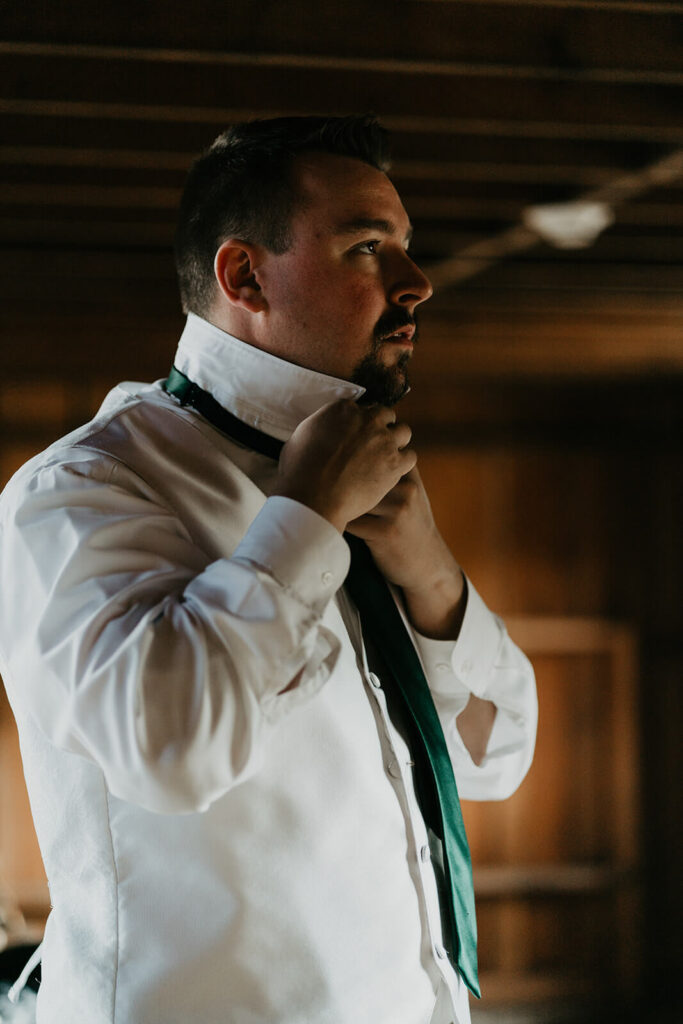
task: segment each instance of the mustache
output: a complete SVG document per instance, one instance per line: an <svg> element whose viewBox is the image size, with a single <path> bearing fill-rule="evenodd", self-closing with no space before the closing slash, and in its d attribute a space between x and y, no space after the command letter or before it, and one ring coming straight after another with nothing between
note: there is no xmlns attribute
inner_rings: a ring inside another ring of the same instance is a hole
<svg viewBox="0 0 683 1024"><path fill-rule="evenodd" d="M416 317L404 309L396 309L383 314L377 322L374 332L375 341L379 342L404 327L409 326L415 326L414 342L416 342L418 337L418 326Z"/></svg>

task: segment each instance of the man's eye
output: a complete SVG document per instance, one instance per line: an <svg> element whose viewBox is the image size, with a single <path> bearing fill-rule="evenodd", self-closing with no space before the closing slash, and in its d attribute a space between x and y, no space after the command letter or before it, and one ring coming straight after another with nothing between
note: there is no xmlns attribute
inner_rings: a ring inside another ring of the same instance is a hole
<svg viewBox="0 0 683 1024"><path fill-rule="evenodd" d="M379 244L379 240L369 240L362 243L356 247L356 251L362 252L373 255L377 254Z"/></svg>

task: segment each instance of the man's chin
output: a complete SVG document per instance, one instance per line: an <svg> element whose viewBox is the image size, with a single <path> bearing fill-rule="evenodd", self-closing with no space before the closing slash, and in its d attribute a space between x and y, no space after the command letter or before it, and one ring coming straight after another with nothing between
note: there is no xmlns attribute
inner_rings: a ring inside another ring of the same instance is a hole
<svg viewBox="0 0 683 1024"><path fill-rule="evenodd" d="M351 381L366 388L365 394L360 401L364 404L371 404L375 403L387 406L393 406L405 395L409 388L407 365L408 359L401 359L394 367L387 367L378 363L374 357L368 357L355 368Z"/></svg>

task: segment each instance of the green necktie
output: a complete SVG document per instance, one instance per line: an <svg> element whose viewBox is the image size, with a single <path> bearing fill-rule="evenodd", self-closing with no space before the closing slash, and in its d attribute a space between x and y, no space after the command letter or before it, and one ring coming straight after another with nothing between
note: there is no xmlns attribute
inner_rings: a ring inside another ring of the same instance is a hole
<svg viewBox="0 0 683 1024"><path fill-rule="evenodd" d="M471 991L480 997L477 970L477 936L470 854L451 762L440 721L418 656L385 580L375 563L366 544L354 536L346 534L352 555L351 566L345 585L359 612L364 634L386 670L382 675L385 685L394 683L394 697L407 715L411 737L411 753L415 763L416 782L422 810L426 821L443 842L448 899L447 904L458 968Z"/></svg>
<svg viewBox="0 0 683 1024"><path fill-rule="evenodd" d="M375 564L367 545L359 538L345 534L351 550L351 566L345 585L358 610L370 660L376 662L388 693L402 711L410 734L411 754L415 762L416 789L425 821L443 842L448 910L457 965L468 987L478 998L480 994L477 971L477 940L471 862L455 779L444 735L420 661L385 579ZM229 437L271 458L277 459L283 443L245 424L227 411L208 394L174 367L163 387L184 405L189 405Z"/></svg>

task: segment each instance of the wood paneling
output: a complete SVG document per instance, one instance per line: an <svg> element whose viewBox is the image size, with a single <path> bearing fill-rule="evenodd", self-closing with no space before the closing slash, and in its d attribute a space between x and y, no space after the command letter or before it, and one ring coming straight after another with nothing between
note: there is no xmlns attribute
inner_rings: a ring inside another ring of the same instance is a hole
<svg viewBox="0 0 683 1024"><path fill-rule="evenodd" d="M510 1000L505 984L514 971L516 997L527 1001L541 982L557 996L575 997L577 980L583 993L633 995L639 987L641 926L640 901L639 805L637 779L638 750L635 642L630 631L597 619L510 620L510 632L534 662L539 692L539 734L534 763L526 780L514 796L501 804L466 804L464 808L480 904L480 941L485 1001Z"/></svg>

